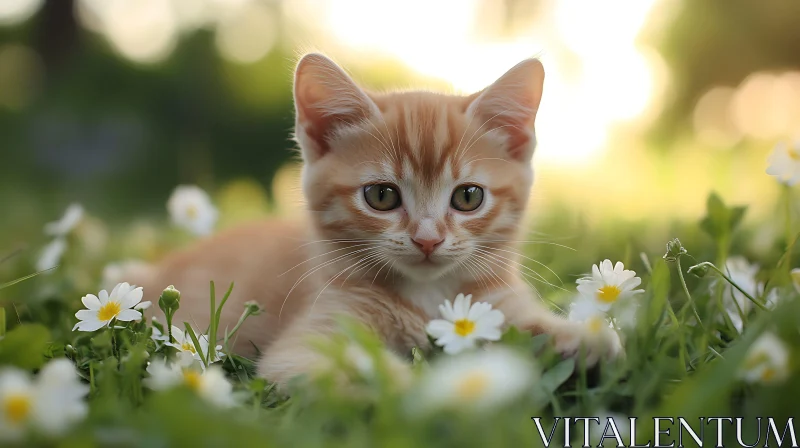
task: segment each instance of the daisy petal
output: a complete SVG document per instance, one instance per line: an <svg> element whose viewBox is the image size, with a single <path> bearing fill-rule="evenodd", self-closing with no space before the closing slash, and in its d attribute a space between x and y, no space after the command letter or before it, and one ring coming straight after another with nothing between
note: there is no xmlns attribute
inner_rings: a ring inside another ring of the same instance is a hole
<svg viewBox="0 0 800 448"><path fill-rule="evenodd" d="M75 315L75 317L82 321L96 320L97 318L97 311L95 310L90 310L86 309L88 310L79 310Z"/></svg>
<svg viewBox="0 0 800 448"><path fill-rule="evenodd" d="M478 302L473 304L468 313L467 318L472 321L478 321L483 316L487 313L492 310L492 306L488 303L484 302Z"/></svg>
<svg viewBox="0 0 800 448"><path fill-rule="evenodd" d="M477 326L482 328L491 327L498 328L504 324L505 318L504 314L498 310L490 310L477 322Z"/></svg>
<svg viewBox="0 0 800 448"><path fill-rule="evenodd" d="M637 277L633 277L623 281L620 285L619 283L619 288L622 290L630 290L640 285L641 283L641 278Z"/></svg>
<svg viewBox="0 0 800 448"><path fill-rule="evenodd" d="M439 306L440 312L445 319L452 321L456 320L455 314L452 303L446 299L444 304Z"/></svg>
<svg viewBox="0 0 800 448"><path fill-rule="evenodd" d="M79 322L74 326L72 331L83 331L88 332L95 331L101 328L107 324L107 322L96 320L89 321L83 321Z"/></svg>
<svg viewBox="0 0 800 448"><path fill-rule="evenodd" d="M101 303L97 296L90 294L86 294L81 300L84 305L87 309L92 310L97 310L101 307Z"/></svg>
<svg viewBox="0 0 800 448"><path fill-rule="evenodd" d="M440 338L446 334L453 332L453 323L445 320L437 319L429 322L426 328L426 332L430 335L435 338Z"/></svg>
<svg viewBox="0 0 800 448"><path fill-rule="evenodd" d="M141 319L142 315L140 311L130 309L126 309L121 311L116 317L117 320L122 321L131 321Z"/></svg>
<svg viewBox="0 0 800 448"><path fill-rule="evenodd" d="M143 292L142 287L138 287L129 291L120 299L121 307L125 309L131 308L137 304L141 301L143 296Z"/></svg>
<svg viewBox="0 0 800 448"><path fill-rule="evenodd" d="M474 341L471 339L464 338L456 339L444 346L444 352L451 355L459 353L463 351L474 347Z"/></svg>

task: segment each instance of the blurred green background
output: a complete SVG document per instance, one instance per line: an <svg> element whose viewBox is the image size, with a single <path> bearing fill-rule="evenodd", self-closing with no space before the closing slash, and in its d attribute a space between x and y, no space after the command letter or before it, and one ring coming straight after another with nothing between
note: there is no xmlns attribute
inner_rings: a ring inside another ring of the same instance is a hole
<svg viewBox="0 0 800 448"><path fill-rule="evenodd" d="M421 88L468 93L479 90L524 57L541 56L547 72L544 98L538 117L537 181L532 200L532 229L540 239L572 246L580 255L568 257L573 266L558 266L559 248L535 249L542 260L562 272L581 272L604 257L638 261L639 251L660 252L668 237L704 238L684 224L702 217L708 192L717 190L728 203L749 204L749 229L738 237L739 250L761 256L773 253L772 241L783 233L783 221L776 213L780 186L764 172L767 154L777 141L800 137L800 2L791 0L617 0L602 2L563 0L0 0L0 254L22 249L20 262L0 265L2 278L28 272L45 239L41 225L57 218L70 202L80 202L93 219L88 247L97 251L97 258L156 258L170 247L154 228L167 222L165 203L174 186L187 182L207 189L221 211L220 228L273 213L296 214L302 209L292 140L291 70L298 54L311 49L326 52L372 89Z"/></svg>

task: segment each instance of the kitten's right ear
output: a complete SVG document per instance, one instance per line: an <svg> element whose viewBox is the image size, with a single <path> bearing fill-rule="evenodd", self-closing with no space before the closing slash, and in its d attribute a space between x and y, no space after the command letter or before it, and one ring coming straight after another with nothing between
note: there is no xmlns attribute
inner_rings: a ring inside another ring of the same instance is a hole
<svg viewBox="0 0 800 448"><path fill-rule="evenodd" d="M359 88L347 74L331 60L320 54L312 53L304 56L297 65L294 81L294 96L296 111L296 137L306 160L313 161L326 154L330 150L328 138L338 125L356 123L379 112L378 108L363 90Z"/></svg>

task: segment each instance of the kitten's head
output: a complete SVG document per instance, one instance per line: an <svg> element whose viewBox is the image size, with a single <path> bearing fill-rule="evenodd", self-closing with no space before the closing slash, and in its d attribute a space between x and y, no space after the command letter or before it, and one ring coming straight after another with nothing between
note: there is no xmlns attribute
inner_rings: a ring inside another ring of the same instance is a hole
<svg viewBox="0 0 800 448"><path fill-rule="evenodd" d="M532 59L521 62L481 92L468 96L453 96L427 92L369 93L358 87L335 63L320 54L308 54L300 60L295 73L296 135L304 159L303 188L314 223L322 238L353 241L351 263L385 263L405 276L420 280L432 280L457 269L466 273L477 271L475 260L485 247L514 238L526 205L532 181L531 157L536 143L532 128L541 97L544 74L540 61Z"/></svg>

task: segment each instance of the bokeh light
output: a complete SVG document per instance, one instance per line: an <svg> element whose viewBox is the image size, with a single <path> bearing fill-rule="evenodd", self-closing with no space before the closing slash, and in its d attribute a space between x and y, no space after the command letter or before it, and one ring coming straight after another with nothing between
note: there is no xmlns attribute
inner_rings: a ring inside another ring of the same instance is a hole
<svg viewBox="0 0 800 448"><path fill-rule="evenodd" d="M215 43L220 53L226 58L234 62L246 64L255 62L263 58L273 47L277 39L277 28L278 24L274 13L269 7L262 3L251 2L246 4L233 14L229 15L220 21L217 28Z"/></svg>
<svg viewBox="0 0 800 448"><path fill-rule="evenodd" d="M743 137L732 116L732 102L736 92L735 88L717 86L707 91L696 104L693 116L693 124L698 138L708 145L719 147L728 147L736 143Z"/></svg>
<svg viewBox="0 0 800 448"><path fill-rule="evenodd" d="M45 0L4 0L0 2L0 25L11 25L23 22L35 14L42 5Z"/></svg>

